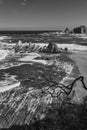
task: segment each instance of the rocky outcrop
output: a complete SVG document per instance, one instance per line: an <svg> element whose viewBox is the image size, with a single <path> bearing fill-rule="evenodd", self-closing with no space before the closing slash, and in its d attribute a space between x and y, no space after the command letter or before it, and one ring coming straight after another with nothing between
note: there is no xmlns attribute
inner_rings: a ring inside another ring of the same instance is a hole
<svg viewBox="0 0 87 130"><path fill-rule="evenodd" d="M24 44L20 43L22 44L17 43L14 48L15 52L34 52L39 50L41 48L39 46L31 43L26 43Z"/></svg>
<svg viewBox="0 0 87 130"><path fill-rule="evenodd" d="M56 44L51 42L50 42L47 47L46 51L48 52L46 53L59 53L60 51Z"/></svg>
<svg viewBox="0 0 87 130"><path fill-rule="evenodd" d="M69 32L69 28L66 28L64 32L67 34L69 34L70 30Z"/></svg>
<svg viewBox="0 0 87 130"><path fill-rule="evenodd" d="M57 46L55 43L50 42L48 45L49 46L43 46L43 47L39 45L33 43L29 43L25 44L27 43L24 44L20 43L22 44L17 43L14 48L15 52L37 52L50 53L60 53L61 51Z"/></svg>
<svg viewBox="0 0 87 130"><path fill-rule="evenodd" d="M60 53L61 51L61 49L59 49L56 43L53 43L51 42L47 45L49 46L44 46L41 50L41 52L48 53Z"/></svg>
<svg viewBox="0 0 87 130"><path fill-rule="evenodd" d="M83 25L84 26L77 27L73 29L73 33L82 34L87 34L87 27Z"/></svg>

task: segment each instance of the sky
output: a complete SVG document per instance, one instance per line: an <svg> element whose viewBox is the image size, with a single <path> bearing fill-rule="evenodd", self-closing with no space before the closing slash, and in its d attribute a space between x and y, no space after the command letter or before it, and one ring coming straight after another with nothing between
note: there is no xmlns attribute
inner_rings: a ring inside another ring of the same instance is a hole
<svg viewBox="0 0 87 130"><path fill-rule="evenodd" d="M64 28L68 27L71 28L82 25L86 25L87 27L87 0L0 0L0 29L16 29L18 30L23 29L27 30L26 29L30 30L34 29L36 30L43 29L47 30L52 29L52 30Z"/></svg>

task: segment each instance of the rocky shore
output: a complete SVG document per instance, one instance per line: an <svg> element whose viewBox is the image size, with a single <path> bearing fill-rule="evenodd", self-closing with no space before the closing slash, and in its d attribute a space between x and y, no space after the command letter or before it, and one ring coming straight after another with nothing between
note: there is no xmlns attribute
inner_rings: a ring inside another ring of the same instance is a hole
<svg viewBox="0 0 87 130"><path fill-rule="evenodd" d="M79 51L79 49L84 49L84 47L82 48L73 44L73 48L70 52L72 45L67 45L60 44L60 47L56 44L49 42L49 44L45 46L41 45L37 46L38 45L29 43L25 44L18 44L13 47L13 53L6 57L0 61L0 85L1 83L0 92L0 129L9 129L13 130L17 129L26 130L87 130L82 128L84 127L87 128L85 125L85 121L87 117L82 116L87 114L87 84L86 80L87 76L87 60L86 56L87 56L86 52ZM77 47L78 51L74 50L75 47ZM67 46L70 47L69 50L66 48ZM80 129L76 126L79 126Z"/></svg>

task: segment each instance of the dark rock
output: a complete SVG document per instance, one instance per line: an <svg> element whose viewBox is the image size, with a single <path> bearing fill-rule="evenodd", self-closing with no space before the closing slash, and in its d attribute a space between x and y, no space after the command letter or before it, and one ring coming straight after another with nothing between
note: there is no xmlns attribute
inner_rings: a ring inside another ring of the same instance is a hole
<svg viewBox="0 0 87 130"><path fill-rule="evenodd" d="M86 34L87 34L87 27L83 25L84 26L77 27L73 29L73 33Z"/></svg>
<svg viewBox="0 0 87 130"><path fill-rule="evenodd" d="M50 42L47 47L46 50L47 53L59 53L60 51L60 50L55 43Z"/></svg>
<svg viewBox="0 0 87 130"><path fill-rule="evenodd" d="M64 32L67 34L70 32L69 29L70 28L66 28Z"/></svg>

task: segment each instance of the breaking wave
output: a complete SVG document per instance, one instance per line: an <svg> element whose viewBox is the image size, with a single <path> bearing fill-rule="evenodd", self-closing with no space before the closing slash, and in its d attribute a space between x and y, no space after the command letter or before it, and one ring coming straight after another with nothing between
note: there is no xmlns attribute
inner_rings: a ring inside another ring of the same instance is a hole
<svg viewBox="0 0 87 130"><path fill-rule="evenodd" d="M81 50L82 51L87 50L87 46L74 44L57 44L58 47L63 49L67 47L69 50Z"/></svg>
<svg viewBox="0 0 87 130"><path fill-rule="evenodd" d="M8 52L7 50L0 50L0 60L2 60L7 56Z"/></svg>

